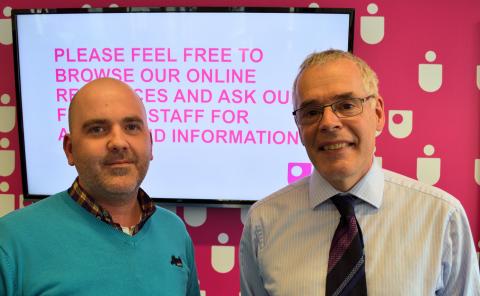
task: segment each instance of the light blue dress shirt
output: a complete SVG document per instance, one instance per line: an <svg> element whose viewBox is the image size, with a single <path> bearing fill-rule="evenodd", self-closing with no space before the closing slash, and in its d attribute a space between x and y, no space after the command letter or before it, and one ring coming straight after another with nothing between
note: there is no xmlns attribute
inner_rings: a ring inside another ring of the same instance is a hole
<svg viewBox="0 0 480 296"><path fill-rule="evenodd" d="M367 175L349 191L359 198L355 207L356 216L362 230L365 246L367 290L369 295L480 295L480 279L478 262L470 227L464 210L459 201L446 192L401 175L381 169L375 162ZM329 198L338 193L332 186L315 171L311 176L292 184L256 203L251 207L243 232L240 246L241 296L284 295L324 295L330 243L341 216Z"/></svg>

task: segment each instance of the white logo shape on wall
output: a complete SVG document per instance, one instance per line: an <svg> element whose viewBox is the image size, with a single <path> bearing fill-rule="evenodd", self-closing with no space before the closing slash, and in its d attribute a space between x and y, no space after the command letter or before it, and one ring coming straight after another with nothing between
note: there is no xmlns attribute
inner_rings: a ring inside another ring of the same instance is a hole
<svg viewBox="0 0 480 296"><path fill-rule="evenodd" d="M211 246L211 263L214 270L220 273L225 273L229 272L233 269L235 261L235 246L215 245ZM229 239L228 235L225 233L221 233L218 237L218 241L222 244L226 244Z"/></svg>
<svg viewBox="0 0 480 296"><path fill-rule="evenodd" d="M362 16L360 19L360 32L362 40L368 44L377 44L383 40L384 34L384 17L378 16ZM367 11L372 15L376 14L378 11L378 6L374 3L370 3L367 7Z"/></svg>
<svg viewBox="0 0 480 296"><path fill-rule="evenodd" d="M478 89L480 90L480 65L477 65L476 70L476 84Z"/></svg>
<svg viewBox="0 0 480 296"><path fill-rule="evenodd" d="M8 104L10 101L10 96L7 94L3 94L0 98L0 132L5 133L9 132L14 129L15 123L15 110L16 110L14 106L1 106Z"/></svg>
<svg viewBox="0 0 480 296"><path fill-rule="evenodd" d="M15 150L0 150L0 176L4 177L8 176L12 174L15 168ZM4 138L0 139L0 148L4 149L8 148L10 143L8 139L9 138Z"/></svg>
<svg viewBox="0 0 480 296"><path fill-rule="evenodd" d="M207 209L204 207L185 207L184 210L184 216L185 222L189 225L193 227L197 227L203 225L205 222L207 218Z"/></svg>
<svg viewBox="0 0 480 296"><path fill-rule="evenodd" d="M12 8L8 6L3 9L3 15L8 18L6 19L0 19L0 44L7 45L13 44L12 43L12 23L10 17Z"/></svg>
<svg viewBox="0 0 480 296"><path fill-rule="evenodd" d="M474 167L475 165L474 172L474 177L477 184L480 185L480 159L475 159Z"/></svg>
<svg viewBox="0 0 480 296"><path fill-rule="evenodd" d="M430 185L434 185L439 181L440 177L441 159L439 158L432 158L429 157L425 158L417 158L417 179L422 182ZM426 145L424 148L425 155L430 156L435 152L434 145Z"/></svg>
<svg viewBox="0 0 480 296"><path fill-rule="evenodd" d="M20 194L19 197L19 208L24 208L25 206L24 198L23 194ZM27 203L30 204L31 204L31 202Z"/></svg>
<svg viewBox="0 0 480 296"><path fill-rule="evenodd" d="M6 182L1 182L0 185L0 217L1 217L14 210L15 210L15 202L14 195L12 194L3 194L9 190L9 184Z"/></svg>
<svg viewBox="0 0 480 296"><path fill-rule="evenodd" d="M419 68L418 79L419 84L422 89L427 92L435 92L441 87L443 74L442 73L442 64L419 64ZM429 62L434 62L436 59L436 53L433 51L428 51L425 55L425 59Z"/></svg>
<svg viewBox="0 0 480 296"><path fill-rule="evenodd" d="M396 138L401 139L408 137L411 134L413 125L413 112L410 110L390 110L389 113L388 129L392 136Z"/></svg>
<svg viewBox="0 0 480 296"><path fill-rule="evenodd" d="M383 158L381 157L375 156L375 158L377 162L380 167L383 167Z"/></svg>

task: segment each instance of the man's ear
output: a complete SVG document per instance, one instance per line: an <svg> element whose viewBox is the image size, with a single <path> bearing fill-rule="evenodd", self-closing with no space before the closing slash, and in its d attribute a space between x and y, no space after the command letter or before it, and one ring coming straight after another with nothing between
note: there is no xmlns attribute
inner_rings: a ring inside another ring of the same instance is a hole
<svg viewBox="0 0 480 296"><path fill-rule="evenodd" d="M70 134L66 134L64 137L63 142L63 148L69 165L72 166L75 164L74 161L74 159L72 151L72 142Z"/></svg>
<svg viewBox="0 0 480 296"><path fill-rule="evenodd" d="M150 143L151 141L150 150L150 160L153 160L153 139L151 131L149 134L150 134Z"/></svg>
<svg viewBox="0 0 480 296"><path fill-rule="evenodd" d="M299 125L294 116L295 125L296 123L297 128L300 138L302 145L305 146L302 134L300 125ZM296 99L297 101L297 96L295 93L293 96L293 108L295 109L297 108ZM297 81L297 80L295 80L294 85L296 85ZM296 78L298 79L298 77ZM295 87L294 88L295 90Z"/></svg>
<svg viewBox="0 0 480 296"><path fill-rule="evenodd" d="M376 101L375 109L375 113L377 117L377 121L376 128L377 132L381 132L383 129L385 124L385 120L384 103L383 99L381 96L377 96Z"/></svg>

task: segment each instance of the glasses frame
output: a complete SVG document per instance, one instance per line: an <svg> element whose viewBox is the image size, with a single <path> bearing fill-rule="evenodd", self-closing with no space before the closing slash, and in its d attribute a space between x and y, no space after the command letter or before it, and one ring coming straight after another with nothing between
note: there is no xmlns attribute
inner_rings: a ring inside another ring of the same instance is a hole
<svg viewBox="0 0 480 296"><path fill-rule="evenodd" d="M301 124L298 119L297 114L298 111L306 108L310 106L308 105L304 106L297 109L292 112L293 117L294 116L296 124L299 125L310 125L318 122L322 120L325 110L325 108L330 107L335 115L339 118L347 118L356 116L362 113L363 111L363 106L365 102L372 98L376 97L374 94L363 97L357 98L347 98L338 100L330 104L320 105L317 110L321 110L321 115L317 121L307 124ZM339 115L333 107L334 105L347 100L359 100L361 103L361 108L360 112L354 115L348 116Z"/></svg>

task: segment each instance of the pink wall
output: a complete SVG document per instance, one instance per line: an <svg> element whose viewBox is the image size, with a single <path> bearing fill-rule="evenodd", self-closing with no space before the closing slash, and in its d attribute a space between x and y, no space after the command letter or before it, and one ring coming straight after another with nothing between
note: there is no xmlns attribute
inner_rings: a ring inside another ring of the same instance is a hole
<svg viewBox="0 0 480 296"><path fill-rule="evenodd" d="M385 100L388 123L378 139L377 157L381 157L384 167L435 185L455 195L465 207L476 243L480 240L480 116L480 2L476 0L440 1L429 0L417 1L396 1L332 0L318 2L323 7L354 7L356 11L354 51L368 62L377 72L380 78L380 91ZM242 229L241 217L246 213L245 209L193 208L176 207L177 214L185 220L195 243L200 285L206 295L239 295L238 245ZM116 1L92 0L88 2L78 1L26 0L10 1L0 0L0 110L0 114L7 114L16 107L13 65L13 51L10 38L10 8L55 7L80 7L87 3L95 7L105 7L114 3L120 6L220 6L289 6L306 7L311 3L307 1L252 1L231 1L222 3L217 1ZM0 216L23 206L18 145L17 125L9 125L7 116L1 115L0 120Z"/></svg>

